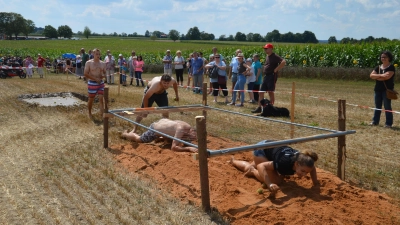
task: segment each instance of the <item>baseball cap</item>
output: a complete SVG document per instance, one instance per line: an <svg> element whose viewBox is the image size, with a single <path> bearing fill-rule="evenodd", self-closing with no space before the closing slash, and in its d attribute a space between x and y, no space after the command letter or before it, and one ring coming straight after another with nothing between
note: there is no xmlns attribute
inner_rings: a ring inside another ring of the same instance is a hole
<svg viewBox="0 0 400 225"><path fill-rule="evenodd" d="M119 56L124 56L121 54L119 54Z"/></svg>
<svg viewBox="0 0 400 225"><path fill-rule="evenodd" d="M39 56L41 56L40 52L38 55Z"/></svg>
<svg viewBox="0 0 400 225"><path fill-rule="evenodd" d="M263 47L264 49L271 48L273 49L273 45L269 43L268 43Z"/></svg>

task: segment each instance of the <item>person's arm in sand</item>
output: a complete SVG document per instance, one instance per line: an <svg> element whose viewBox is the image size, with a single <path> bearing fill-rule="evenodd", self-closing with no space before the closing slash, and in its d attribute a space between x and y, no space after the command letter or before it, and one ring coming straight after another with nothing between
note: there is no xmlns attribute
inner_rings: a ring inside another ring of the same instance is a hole
<svg viewBox="0 0 400 225"><path fill-rule="evenodd" d="M278 185L272 182L271 181L268 175L268 173L275 172L274 170L273 161L268 161L258 165L257 168L258 169L260 173L260 177L264 179L260 181L263 182L267 185L267 186L271 192L276 193L280 188Z"/></svg>
<svg viewBox="0 0 400 225"><path fill-rule="evenodd" d="M186 147L182 146L183 144L175 140L173 140L171 148L172 151L183 152L191 152L195 153L198 152L198 149L193 147ZM184 136L185 132L189 132L190 128L188 129L184 127L180 126L178 126L175 134L175 138L180 139Z"/></svg>
<svg viewBox="0 0 400 225"><path fill-rule="evenodd" d="M317 179L317 175L316 168L314 165L314 167L310 173L311 178L313 183L313 186L317 186L319 185L319 181Z"/></svg>

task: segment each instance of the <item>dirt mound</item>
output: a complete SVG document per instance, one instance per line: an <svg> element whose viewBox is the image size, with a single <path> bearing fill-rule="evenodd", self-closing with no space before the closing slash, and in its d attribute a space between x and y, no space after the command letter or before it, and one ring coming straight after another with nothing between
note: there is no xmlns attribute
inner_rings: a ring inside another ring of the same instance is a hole
<svg viewBox="0 0 400 225"><path fill-rule="evenodd" d="M321 186L313 189L310 176L300 179L294 176L286 180L281 186L281 191L273 198L269 197L269 193L266 189L263 194L256 193L262 184L253 178L243 177L243 173L227 163L231 156L227 155L209 159L209 177L211 201L211 207L216 208L222 215L226 217L234 224L244 225L249 224L372 224L400 224L400 209L388 195L360 189L342 181L334 175L321 169L317 169L318 176ZM169 144L160 143L142 144L133 143L125 145L115 145L111 147L118 163L133 173L140 174L144 177L156 180L160 187L183 201L201 205L201 197L198 161L194 160L190 153L181 153L171 152ZM234 142L224 138L208 137L208 149L219 149L245 145L244 143ZM251 152L235 154L235 158L249 161L253 158Z"/></svg>

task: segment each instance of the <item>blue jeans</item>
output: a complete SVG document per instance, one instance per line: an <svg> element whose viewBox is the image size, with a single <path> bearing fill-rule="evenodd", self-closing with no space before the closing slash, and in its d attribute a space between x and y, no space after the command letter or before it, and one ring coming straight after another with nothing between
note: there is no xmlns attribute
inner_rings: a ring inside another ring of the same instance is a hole
<svg viewBox="0 0 400 225"><path fill-rule="evenodd" d="M382 103L385 109L386 110L392 110L391 104L391 100L386 97L386 90L382 91L375 91L374 99L375 103L375 108L380 109L382 109ZM385 111L386 121L385 125L392 126L393 122L393 114L394 113ZM378 125L380 120L381 110L375 110L374 113L374 117L373 115L372 122L376 125Z"/></svg>
<svg viewBox="0 0 400 225"><path fill-rule="evenodd" d="M240 102L241 100L241 104L243 104L245 96L244 89L245 89L246 79L244 75L242 74L238 74L238 80L235 85L234 90L241 90L240 93L241 97ZM236 91L233 91L232 98L232 102L235 102L236 100Z"/></svg>

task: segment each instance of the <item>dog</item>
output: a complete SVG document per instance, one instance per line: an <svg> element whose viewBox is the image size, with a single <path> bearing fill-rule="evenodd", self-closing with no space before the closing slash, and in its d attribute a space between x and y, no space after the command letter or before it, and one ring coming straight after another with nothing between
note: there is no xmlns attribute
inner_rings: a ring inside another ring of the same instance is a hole
<svg viewBox="0 0 400 225"><path fill-rule="evenodd" d="M262 99L260 102L262 106L263 109L261 114L257 115L259 116L268 117L290 117L290 113L288 109L283 107L274 107L268 99Z"/></svg>

